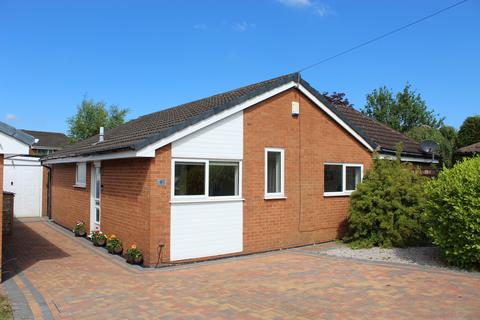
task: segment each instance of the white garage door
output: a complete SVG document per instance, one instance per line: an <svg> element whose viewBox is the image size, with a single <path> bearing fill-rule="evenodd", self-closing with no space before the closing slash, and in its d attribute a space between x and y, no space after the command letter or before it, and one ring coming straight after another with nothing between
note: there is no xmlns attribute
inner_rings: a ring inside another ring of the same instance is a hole
<svg viewBox="0 0 480 320"><path fill-rule="evenodd" d="M199 203L193 204L172 204L171 211L171 250L170 257L171 261L213 256L239 252L243 251L243 202L237 202Z"/></svg>
<svg viewBox="0 0 480 320"><path fill-rule="evenodd" d="M4 160L4 190L15 193L14 202L14 217L40 217L42 214L42 192L43 168L38 158L34 157L16 157Z"/></svg>

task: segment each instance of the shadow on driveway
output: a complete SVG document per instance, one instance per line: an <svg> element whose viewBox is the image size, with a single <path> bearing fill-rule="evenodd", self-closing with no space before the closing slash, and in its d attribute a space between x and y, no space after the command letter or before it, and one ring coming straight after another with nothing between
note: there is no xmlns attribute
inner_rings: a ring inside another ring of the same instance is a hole
<svg viewBox="0 0 480 320"><path fill-rule="evenodd" d="M17 274L27 269L38 262L44 260L51 260L64 258L71 256L51 242L46 238L29 227L29 222L23 222L15 218L13 233L3 237L3 251L4 267L2 271L3 281L5 281L11 278Z"/></svg>

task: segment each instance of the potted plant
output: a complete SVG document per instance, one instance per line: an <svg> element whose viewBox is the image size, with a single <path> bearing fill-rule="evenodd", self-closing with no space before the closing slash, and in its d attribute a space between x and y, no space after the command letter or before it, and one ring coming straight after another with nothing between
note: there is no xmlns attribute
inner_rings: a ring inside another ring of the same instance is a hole
<svg viewBox="0 0 480 320"><path fill-rule="evenodd" d="M108 237L106 245L108 252L112 254L121 254L123 250L122 241L114 235L113 234Z"/></svg>
<svg viewBox="0 0 480 320"><path fill-rule="evenodd" d="M138 265L142 263L143 257L141 251L137 248L135 244L131 244L133 245L127 250L126 257L127 262L131 264L136 264Z"/></svg>
<svg viewBox="0 0 480 320"><path fill-rule="evenodd" d="M77 222L73 230L74 233L76 237L84 237L86 234L86 230L85 223L82 221L77 221Z"/></svg>
<svg viewBox="0 0 480 320"><path fill-rule="evenodd" d="M92 232L90 236L92 241L95 246L101 246L99 247L105 246L107 239L107 238L106 234L99 230L95 230L97 231Z"/></svg>

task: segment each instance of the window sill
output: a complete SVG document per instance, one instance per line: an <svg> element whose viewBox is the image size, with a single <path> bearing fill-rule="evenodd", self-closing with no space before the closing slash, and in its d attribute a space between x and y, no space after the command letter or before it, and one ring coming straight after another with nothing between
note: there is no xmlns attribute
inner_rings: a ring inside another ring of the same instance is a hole
<svg viewBox="0 0 480 320"><path fill-rule="evenodd" d="M324 197L346 197L351 195L353 191L348 191L350 192L339 192L323 193Z"/></svg>
<svg viewBox="0 0 480 320"><path fill-rule="evenodd" d="M74 184L73 187L76 188L86 188L86 184Z"/></svg>
<svg viewBox="0 0 480 320"><path fill-rule="evenodd" d="M178 200L180 199L175 199L170 201L171 204L185 204L202 203L206 203L227 202L238 202L245 201L245 199L241 198L205 198L203 199L184 199Z"/></svg>
<svg viewBox="0 0 480 320"><path fill-rule="evenodd" d="M264 198L264 200L283 200L288 198L284 195L265 195Z"/></svg>

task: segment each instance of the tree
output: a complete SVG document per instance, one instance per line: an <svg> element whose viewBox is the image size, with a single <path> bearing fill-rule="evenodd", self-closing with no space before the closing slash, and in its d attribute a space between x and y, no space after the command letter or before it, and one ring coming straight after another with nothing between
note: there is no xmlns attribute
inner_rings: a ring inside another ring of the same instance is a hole
<svg viewBox="0 0 480 320"><path fill-rule="evenodd" d="M67 119L69 127L68 134L69 138L72 143L85 139L98 134L100 127L105 127L105 129L111 129L119 125L124 123L124 119L129 109L121 109L114 105L110 106L107 110L106 104L102 101L98 102L92 101L94 100L84 98L79 106L78 106L76 115Z"/></svg>
<svg viewBox="0 0 480 320"><path fill-rule="evenodd" d="M480 115L475 115L477 116L472 116L465 119L459 130L457 140L457 148L459 148L473 144L480 141Z"/></svg>
<svg viewBox="0 0 480 320"><path fill-rule="evenodd" d="M350 102L346 97L345 93L339 92L335 92L335 91L331 94L328 92L323 92L322 94L327 100L327 101L335 106L340 106L349 107L353 108L353 104L350 103Z"/></svg>
<svg viewBox="0 0 480 320"><path fill-rule="evenodd" d="M394 129L403 133L422 125L427 125L433 128L439 128L443 123L443 118L439 118L439 115L432 110L428 110L426 103L420 95L411 89L411 85L407 83L402 91L394 95L387 87L383 87L373 90L373 92L367 95L367 104L361 111L366 115L388 125Z"/></svg>
<svg viewBox="0 0 480 320"><path fill-rule="evenodd" d="M439 144L439 148L436 153L441 156L442 162L446 167L451 167L453 164L453 158L455 149L456 139L457 134L455 128L448 126L443 126L438 129L425 125L414 128L407 132L406 133L407 136L419 142L426 140L433 140Z"/></svg>

